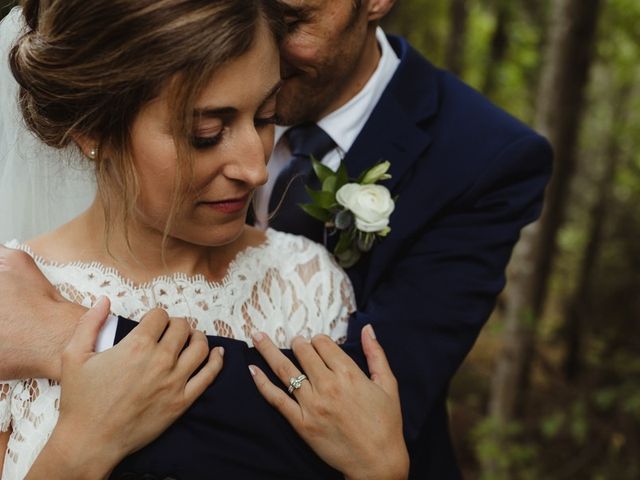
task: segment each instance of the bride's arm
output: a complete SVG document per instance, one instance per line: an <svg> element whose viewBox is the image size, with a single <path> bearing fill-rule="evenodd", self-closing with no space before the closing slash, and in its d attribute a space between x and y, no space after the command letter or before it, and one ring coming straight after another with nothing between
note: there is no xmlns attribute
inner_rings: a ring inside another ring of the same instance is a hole
<svg viewBox="0 0 640 480"><path fill-rule="evenodd" d="M109 311L109 302L104 300L83 316L62 356L61 400L59 420L48 442L29 472L27 479L67 480L104 478L124 457L148 444L173 423L202 393L213 381L222 368L222 349L210 350L204 334L192 331L185 320L171 319L162 311L156 310L146 315L135 330L115 347L97 355L93 350L97 335Z"/></svg>
<svg viewBox="0 0 640 480"><path fill-rule="evenodd" d="M370 374L370 379L348 355L327 336L319 335L308 341L300 337L293 340L293 351L306 377L290 396L272 382L260 369L253 365L249 367L257 387L266 400L279 411L320 458L345 475L347 479L377 479L392 480L407 479L409 472L409 456L403 436L401 411L397 382L390 368L383 350L375 337L372 327L368 325L362 330L361 339ZM302 373L273 343L266 335L258 334L254 339L254 345L285 386Z"/></svg>

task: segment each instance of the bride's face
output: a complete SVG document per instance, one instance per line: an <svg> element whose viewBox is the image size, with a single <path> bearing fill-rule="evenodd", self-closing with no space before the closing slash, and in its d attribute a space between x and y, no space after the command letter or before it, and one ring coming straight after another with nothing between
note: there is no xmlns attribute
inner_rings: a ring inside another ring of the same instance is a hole
<svg viewBox="0 0 640 480"><path fill-rule="evenodd" d="M266 165L272 150L276 107L275 98L280 82L278 49L272 36L263 25L258 32L252 48L242 56L225 65L216 72L196 103L195 120L192 143L194 162L194 180L186 193L186 200L180 207L169 233L170 237L198 245L215 246L227 244L237 238L243 230L246 214L255 189L267 181ZM143 108L132 125L132 151L139 180L140 195L137 205L139 221L146 227L163 233L171 207L177 163L177 153L171 131L171 116L168 87L161 95Z"/></svg>

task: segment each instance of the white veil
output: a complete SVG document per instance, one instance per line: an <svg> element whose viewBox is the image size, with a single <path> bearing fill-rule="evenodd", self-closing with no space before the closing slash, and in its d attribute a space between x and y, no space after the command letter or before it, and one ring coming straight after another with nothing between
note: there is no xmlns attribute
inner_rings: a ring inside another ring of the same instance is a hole
<svg viewBox="0 0 640 480"><path fill-rule="evenodd" d="M27 130L18 107L18 85L11 73L8 62L8 52L24 27L20 8L14 8L0 24L0 244L12 239L27 240L37 235L54 229L76 216L87 208L96 196L95 178L90 163L84 159L75 145L59 150L46 146Z"/></svg>

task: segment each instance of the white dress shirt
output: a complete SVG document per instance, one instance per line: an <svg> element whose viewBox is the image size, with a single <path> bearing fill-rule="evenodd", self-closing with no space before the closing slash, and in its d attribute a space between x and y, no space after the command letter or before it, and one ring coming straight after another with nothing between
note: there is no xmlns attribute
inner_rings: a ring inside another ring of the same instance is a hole
<svg viewBox="0 0 640 480"><path fill-rule="evenodd" d="M341 160L352 146L378 102L400 63L399 59L389 43L382 29L378 28L376 34L377 41L380 47L381 55L377 68L359 93L341 107L318 121L318 125L333 139L337 146L323 157L322 163L335 171L339 166ZM284 169L291 158L291 153L283 136L290 127L277 126L275 136L275 147L268 166L269 174L269 180L256 194L256 225L265 229L268 225L268 209L269 199L276 180L280 172Z"/></svg>

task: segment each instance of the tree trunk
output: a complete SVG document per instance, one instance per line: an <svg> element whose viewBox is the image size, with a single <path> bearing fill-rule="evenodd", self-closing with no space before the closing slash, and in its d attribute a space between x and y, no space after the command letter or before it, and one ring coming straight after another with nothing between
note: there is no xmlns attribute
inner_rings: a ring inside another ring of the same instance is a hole
<svg viewBox="0 0 640 480"><path fill-rule="evenodd" d="M468 13L467 0L451 0L449 13L450 21L450 29L446 47L445 60L446 68L457 76L461 76L464 69L464 57L467 28Z"/></svg>
<svg viewBox="0 0 640 480"><path fill-rule="evenodd" d="M602 4L601 0L556 0L553 18L557 21L552 27L552 40L555 45L550 48L548 60L543 72L539 99L536 126L541 133L547 136L553 145L555 154L554 173L548 189L543 215L539 223L539 236L535 239L537 252L536 263L531 271L530 311L533 324L524 346L525 360L520 373L521 401L528 386L530 368L534 350L535 323L542 313L547 294L548 280L557 248L556 237L564 218L571 179L575 169L575 151L583 112L585 92L593 59L598 20Z"/></svg>
<svg viewBox="0 0 640 480"><path fill-rule="evenodd" d="M616 118L612 123L606 154L606 163L604 171L598 183L597 196L589 217L591 221L588 237L588 241L579 268L578 284L574 293L568 304L566 314L566 327L565 331L566 355L564 361L564 371L566 380L572 382L578 378L582 370L582 339L585 333L585 326L584 319L589 315L593 275L602 244L604 228L611 201L611 194L616 172L622 153L619 141L620 130L627 116L632 85L626 85L621 89L613 106L613 110L616 114Z"/></svg>
<svg viewBox="0 0 640 480"><path fill-rule="evenodd" d="M576 146L584 100L584 93L593 56L593 48L601 0L555 0L551 31L551 41L548 46L539 95L536 127L553 143L555 154L554 176L547 191L546 204L541 220L525 229L513 256L509 273L509 285L505 302L505 332L502 351L497 361L490 394L489 413L496 423L503 426L515 419L523 405L533 353L536 328L543 307L547 289L547 282L556 248L556 234L563 220L571 176L574 170Z"/></svg>
<svg viewBox="0 0 640 480"><path fill-rule="evenodd" d="M498 76L500 68L507 54L509 42L508 30L511 19L511 0L496 0L496 19L494 28L490 43L490 52L482 91L486 96L491 97L495 94L498 84Z"/></svg>

